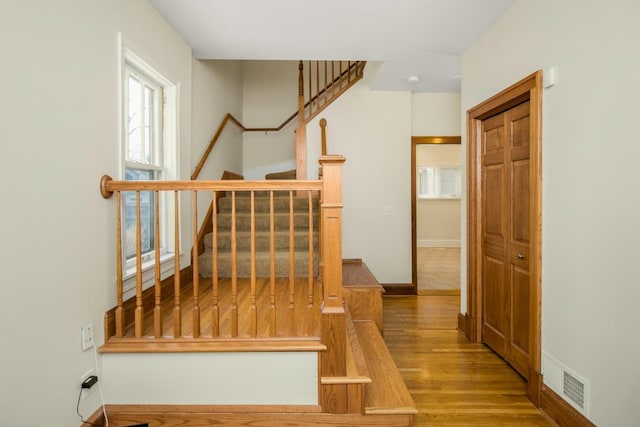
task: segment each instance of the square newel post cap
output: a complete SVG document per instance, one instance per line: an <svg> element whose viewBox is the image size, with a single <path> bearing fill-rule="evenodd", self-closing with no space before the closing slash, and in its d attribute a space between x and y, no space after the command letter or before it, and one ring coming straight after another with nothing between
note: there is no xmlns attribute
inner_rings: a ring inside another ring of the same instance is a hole
<svg viewBox="0 0 640 427"><path fill-rule="evenodd" d="M339 155L324 155L320 157L319 162L321 165L326 164L341 164L345 162L346 160L345 156Z"/></svg>

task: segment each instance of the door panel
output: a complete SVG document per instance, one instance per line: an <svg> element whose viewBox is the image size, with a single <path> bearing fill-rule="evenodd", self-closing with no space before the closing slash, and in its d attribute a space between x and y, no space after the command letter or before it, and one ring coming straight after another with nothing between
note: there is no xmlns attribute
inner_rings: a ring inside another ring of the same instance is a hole
<svg viewBox="0 0 640 427"><path fill-rule="evenodd" d="M530 284L529 264L530 242L530 135L529 102L526 102L482 122L482 193L483 309L482 333L484 341L527 379L529 370Z"/></svg>

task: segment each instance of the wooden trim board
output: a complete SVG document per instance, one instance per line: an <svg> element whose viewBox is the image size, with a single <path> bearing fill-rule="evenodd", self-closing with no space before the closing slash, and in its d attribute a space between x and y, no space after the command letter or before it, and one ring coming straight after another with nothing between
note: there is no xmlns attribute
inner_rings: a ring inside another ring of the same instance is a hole
<svg viewBox="0 0 640 427"><path fill-rule="evenodd" d="M541 390L541 401L540 408L544 415L545 415L558 425L564 427L596 427L593 423L584 416L552 390L543 384Z"/></svg>
<svg viewBox="0 0 640 427"><path fill-rule="evenodd" d="M416 295L417 290L417 286L412 283L384 283L382 285L385 292L385 296L404 295Z"/></svg>

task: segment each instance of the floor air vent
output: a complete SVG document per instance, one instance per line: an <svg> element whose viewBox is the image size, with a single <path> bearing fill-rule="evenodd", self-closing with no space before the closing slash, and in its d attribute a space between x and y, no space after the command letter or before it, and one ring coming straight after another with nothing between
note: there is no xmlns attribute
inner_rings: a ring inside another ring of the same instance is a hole
<svg viewBox="0 0 640 427"><path fill-rule="evenodd" d="M577 378L573 375L565 370L563 373L563 394L569 399L576 405L584 411L585 407L585 384L583 380Z"/></svg>
<svg viewBox="0 0 640 427"><path fill-rule="evenodd" d="M588 416L589 404L589 385L588 381L578 375L562 363L548 354L544 352L542 358L544 383L564 399L583 415Z"/></svg>

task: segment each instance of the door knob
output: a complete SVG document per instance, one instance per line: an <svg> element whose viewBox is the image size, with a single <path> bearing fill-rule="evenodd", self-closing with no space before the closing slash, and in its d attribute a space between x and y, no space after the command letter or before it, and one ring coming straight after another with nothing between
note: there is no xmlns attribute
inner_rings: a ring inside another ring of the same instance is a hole
<svg viewBox="0 0 640 427"><path fill-rule="evenodd" d="M526 258L524 254L523 254L520 253L515 256L519 259L524 259Z"/></svg>

